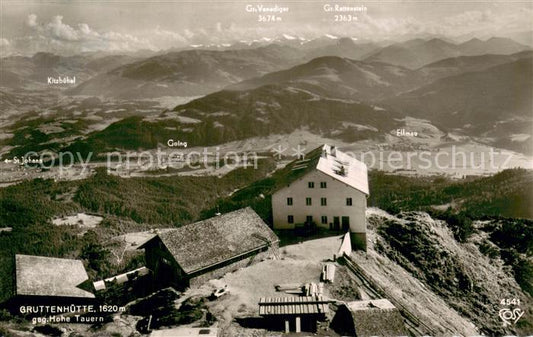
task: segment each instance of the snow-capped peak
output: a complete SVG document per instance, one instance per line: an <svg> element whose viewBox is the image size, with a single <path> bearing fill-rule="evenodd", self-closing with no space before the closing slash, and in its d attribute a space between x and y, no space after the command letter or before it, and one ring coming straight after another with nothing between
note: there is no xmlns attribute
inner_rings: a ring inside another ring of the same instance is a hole
<svg viewBox="0 0 533 337"><path fill-rule="evenodd" d="M281 35L284 36L282 37L288 40L295 40L296 38L296 37L286 34Z"/></svg>

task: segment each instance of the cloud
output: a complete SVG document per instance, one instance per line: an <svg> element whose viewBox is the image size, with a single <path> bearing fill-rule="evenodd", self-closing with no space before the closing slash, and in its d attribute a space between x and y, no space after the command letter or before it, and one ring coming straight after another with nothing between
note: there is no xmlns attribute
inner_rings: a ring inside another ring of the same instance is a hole
<svg viewBox="0 0 533 337"><path fill-rule="evenodd" d="M37 25L37 16L34 14L29 14L26 21L26 25L30 27L36 27Z"/></svg>
<svg viewBox="0 0 533 337"><path fill-rule="evenodd" d="M187 39L181 34L177 32L163 29L159 26L154 29L140 35L142 35L147 38L151 38L152 42L156 47L165 49L164 45L165 46L170 46L178 44L183 44L187 43Z"/></svg>
<svg viewBox="0 0 533 337"><path fill-rule="evenodd" d="M110 31L99 32L94 30L86 23L80 23L73 26L68 24L63 21L63 16L59 15L52 17L50 22L40 23L36 14L31 14L25 19L26 26L30 29L30 33L13 40L13 51L17 49L17 54L32 54L39 51L51 52L61 54L74 54L82 52L107 51L114 52L130 52L142 49L157 49L148 38L141 38L133 35ZM156 35L161 36L161 31Z"/></svg>
<svg viewBox="0 0 533 337"><path fill-rule="evenodd" d="M240 41L266 41L288 35L303 39L313 39L327 34L343 37L354 37L360 39L404 39L417 36L440 35L451 37L471 36L483 37L500 35L504 32L530 29L533 12L532 8L509 9L502 5L502 9L495 5L489 9L465 11L448 17L428 19L421 15L416 16L375 16L371 13L358 14L358 21L348 24L334 24L327 19L302 24L253 25L234 22L211 22L205 25L191 26L178 30L170 30L159 26L151 27L141 27L137 30L119 31L96 29L85 23L70 23L62 15L56 15L46 22L40 22L38 15L30 14L24 20L26 28L23 36L11 37L9 41L1 41L2 53L30 55L40 51L52 52L64 55L85 52L103 51L112 52L132 52L143 49L158 50L194 45L224 45Z"/></svg>
<svg viewBox="0 0 533 337"><path fill-rule="evenodd" d="M50 23L47 24L46 28L48 32L52 33L53 37L58 40L69 41L79 41L78 31L72 27L63 23L62 21L63 17L61 16L55 16Z"/></svg>
<svg viewBox="0 0 533 337"><path fill-rule="evenodd" d="M530 8L522 8L518 10L506 11L505 8L495 8L494 10L488 9L481 11L466 11L462 13L444 18L438 28L444 34L455 36L463 34L474 34L482 32L486 35L499 35L512 30L520 29L524 30L531 29L531 17L533 17L533 10Z"/></svg>
<svg viewBox="0 0 533 337"><path fill-rule="evenodd" d="M527 8L508 10L496 8L476 11L467 11L457 14L444 17L440 19L424 20L424 17L375 17L370 14L359 15L359 19L347 33L364 38L388 38L392 39L397 38L430 35L441 35L453 38L458 38L465 35L475 36L485 38L488 36L500 36L506 32L531 29L531 17L533 17L533 9ZM337 28L333 28L328 32L333 33Z"/></svg>
<svg viewBox="0 0 533 337"><path fill-rule="evenodd" d="M8 39L4 38L0 38L0 57L4 57L10 55L12 52L12 45L10 41Z"/></svg>
<svg viewBox="0 0 533 337"><path fill-rule="evenodd" d="M94 29L87 23L80 23L72 25L66 23L63 16L59 15L54 16L47 22L39 22L37 15L31 14L24 20L30 32L24 36L16 38L13 50L17 50L17 54L30 55L40 51L50 52L65 55L70 55L82 52L104 51L109 52L132 52L145 49L156 51L176 47L184 47L193 44L205 44L226 42L228 37L228 30L219 23L208 29L202 27L186 29L180 32L163 29L159 26L149 29L126 33L114 31L98 31Z"/></svg>

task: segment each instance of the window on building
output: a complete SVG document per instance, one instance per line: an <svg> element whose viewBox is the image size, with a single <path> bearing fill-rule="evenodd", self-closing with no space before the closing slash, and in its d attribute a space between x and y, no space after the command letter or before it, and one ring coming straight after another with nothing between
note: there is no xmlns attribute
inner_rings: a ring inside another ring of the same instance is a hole
<svg viewBox="0 0 533 337"><path fill-rule="evenodd" d="M309 215L307 216L306 217L306 223L312 223L313 221L313 216Z"/></svg>
<svg viewBox="0 0 533 337"><path fill-rule="evenodd" d="M306 199L306 204L307 206L311 206L312 204L312 198L308 197Z"/></svg>
<svg viewBox="0 0 533 337"><path fill-rule="evenodd" d="M314 188L314 182L308 182L308 187L310 188Z"/></svg>
<svg viewBox="0 0 533 337"><path fill-rule="evenodd" d="M353 204L352 198L346 198L346 205L348 206L352 206Z"/></svg>
<svg viewBox="0 0 533 337"><path fill-rule="evenodd" d="M288 215L288 216L287 220L289 224L290 224L294 223L294 219L293 215Z"/></svg>
<svg viewBox="0 0 533 337"><path fill-rule="evenodd" d="M327 204L327 198L323 197L322 199L321 197L321 206L326 206Z"/></svg>
<svg viewBox="0 0 533 337"><path fill-rule="evenodd" d="M327 182L320 182L320 188L327 188Z"/></svg>
<svg viewBox="0 0 533 337"><path fill-rule="evenodd" d="M292 197L288 197L287 200L287 205L291 206L292 204L293 206L293 199Z"/></svg>
<svg viewBox="0 0 533 337"><path fill-rule="evenodd" d="M328 219L327 216L322 216L321 218L321 222L322 224L326 224L328 223Z"/></svg>

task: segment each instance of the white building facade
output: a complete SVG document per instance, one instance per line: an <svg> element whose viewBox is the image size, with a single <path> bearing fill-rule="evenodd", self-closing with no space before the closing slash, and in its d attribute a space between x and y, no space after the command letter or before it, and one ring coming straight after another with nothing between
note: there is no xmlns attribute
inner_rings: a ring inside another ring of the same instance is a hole
<svg viewBox="0 0 533 337"><path fill-rule="evenodd" d="M302 160L294 163L292 171L305 170L304 174L272 195L273 224L275 229L294 229L297 225L314 223L319 227L346 232L350 230L352 243L359 248L366 249L366 218L365 213L367 205L368 187L367 168L365 164L328 145L324 145L321 150L320 157L316 159Z"/></svg>

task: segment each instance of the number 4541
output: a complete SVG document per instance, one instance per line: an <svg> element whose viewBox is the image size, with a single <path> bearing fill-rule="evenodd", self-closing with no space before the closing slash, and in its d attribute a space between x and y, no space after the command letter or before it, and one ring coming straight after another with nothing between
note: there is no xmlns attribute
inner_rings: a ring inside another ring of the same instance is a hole
<svg viewBox="0 0 533 337"><path fill-rule="evenodd" d="M516 306L520 306L520 299L514 298L509 298L505 299L502 299L500 303L500 305L507 306L515 305Z"/></svg>

